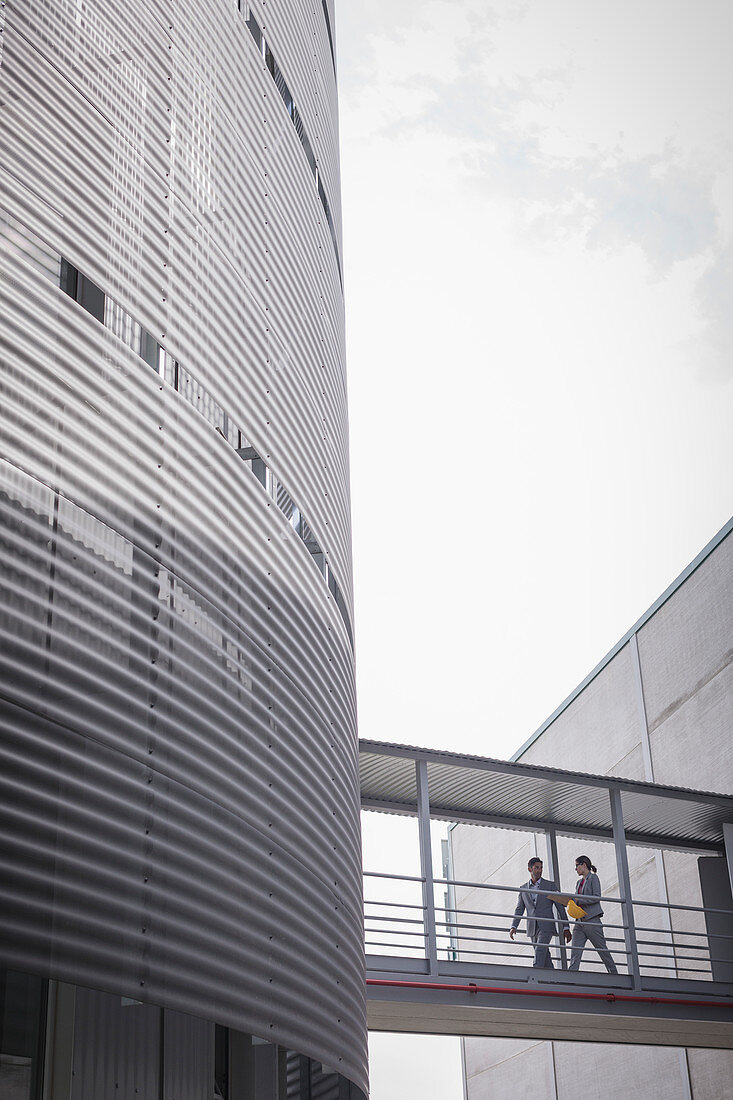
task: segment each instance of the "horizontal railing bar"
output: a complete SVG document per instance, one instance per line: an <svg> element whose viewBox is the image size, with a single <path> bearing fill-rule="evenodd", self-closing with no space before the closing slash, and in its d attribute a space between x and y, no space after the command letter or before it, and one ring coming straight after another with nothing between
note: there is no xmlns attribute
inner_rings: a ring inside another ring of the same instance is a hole
<svg viewBox="0 0 733 1100"><path fill-rule="evenodd" d="M518 886L506 886L495 884L481 883L459 880L434 878L434 885L462 886L474 888L495 890L517 894ZM538 895L547 896L551 894L560 894L573 898L597 901L613 902L623 904L625 899L618 897L610 897L602 895L579 895L572 891L565 891L558 888L553 890L535 890Z"/></svg>
<svg viewBox="0 0 733 1100"><path fill-rule="evenodd" d="M447 930L439 934L443 936L452 935L458 939L462 938L464 929L474 931L497 932L508 934L509 927L506 923L496 924L477 924L460 921L436 921L436 928ZM603 929L624 932L626 926L620 925L604 924ZM624 938L620 936L609 936L607 938L609 942L624 942ZM527 935L526 930L520 927L516 931L522 936ZM550 944L556 939L561 939L554 932ZM549 918L533 918L537 920L549 920ZM571 920L570 925L571 932L573 923ZM666 944L664 946L668 948L672 945ZM523 917L522 923L528 919Z"/></svg>
<svg viewBox="0 0 733 1100"><path fill-rule="evenodd" d="M441 935L451 934L452 928L452 934L462 939L463 934L462 930L466 929L475 931L498 932L502 932L507 935L507 925L480 925L470 924L463 922L453 922L449 924L445 922L436 921L436 928L443 928L448 929L448 932L440 932Z"/></svg>
<svg viewBox="0 0 733 1100"><path fill-rule="evenodd" d="M458 906L452 906L434 905L435 912L454 913L463 913L475 915L489 915L494 914L508 917L513 916L513 911L504 911L500 913L496 911L484 910L475 910L471 908L466 908ZM558 915L551 917L541 919L554 920L564 919ZM568 918L571 922L573 918Z"/></svg>
<svg viewBox="0 0 733 1100"><path fill-rule="evenodd" d="M463 934L460 938L457 950L461 950L461 944L466 943L501 943L506 944L506 940L502 938L490 936L479 936L475 937ZM534 951L534 945L530 942L520 942L512 941L515 948L521 949L526 948ZM614 948L614 954L622 954L626 955L630 954L627 950L620 948ZM437 938L448 939L453 938L447 933L437 933ZM549 949L557 951L560 945L558 944L547 944ZM609 938L608 943L622 943L625 941ZM515 952L507 951L508 956L511 957ZM470 953L475 953L472 948Z"/></svg>
<svg viewBox="0 0 733 1100"><path fill-rule="evenodd" d="M417 904L396 902L380 901L376 901L369 899L364 899L364 904L385 906L408 909L415 909L425 911L426 906Z"/></svg>
<svg viewBox="0 0 733 1100"><path fill-rule="evenodd" d="M531 917L524 915L518 919L520 924L526 923L528 920L533 919L539 923L544 923L557 924L560 918L554 917ZM483 927L479 925L466 925L460 920L452 920L448 921L436 921L436 924L445 927ZM507 914L492 912L484 913L473 913L473 915L479 915L489 917L502 918L508 921L514 918ZM603 926L606 929L612 929L620 931L626 931L626 925L605 922ZM574 923L572 919L568 923L571 929ZM501 926L506 930L506 925Z"/></svg>
<svg viewBox="0 0 733 1100"><path fill-rule="evenodd" d="M731 935L714 933L710 936L706 932L702 933L684 930L677 930L673 929L669 934L675 937L701 937L709 939L733 940L733 936ZM681 946L694 946L691 944L687 945L683 944Z"/></svg>
<svg viewBox="0 0 733 1100"><path fill-rule="evenodd" d="M435 912L448 912L452 914L466 914L474 916L480 916L501 918L508 921L514 919L513 913L508 913L496 911L480 911L474 910L452 909L435 906ZM529 919L533 919L539 922L546 923L552 923L565 922L571 925L574 923L573 918L563 918L558 915L547 917L530 917L526 913L517 919L521 922L525 922ZM605 922L603 927L612 928L625 929L626 925ZM461 923L454 920L442 921L439 923Z"/></svg>
<svg viewBox="0 0 733 1100"><path fill-rule="evenodd" d="M474 931L499 932L508 933L506 924L498 925L479 925L462 922L448 922L436 921L436 928L444 928L448 931L439 933L443 936L448 935L453 935L460 939L463 934L460 930L467 929ZM625 942L619 937L608 937L610 942ZM527 934L524 929L517 929L523 935ZM616 928L616 926L607 925L606 928ZM624 926L619 926L622 931Z"/></svg>
<svg viewBox="0 0 733 1100"><path fill-rule="evenodd" d="M676 955L672 965L668 968L673 969L684 969L677 963L692 961L701 965L693 969L697 972L709 972L711 968L707 964L709 960L681 955ZM649 968L654 969L660 969L667 968L660 964L667 961L664 956L659 956L660 965L658 966L650 961L643 964ZM651 952L643 952L639 954L644 956L648 959L654 959L655 957ZM715 960L709 961L725 961L727 960Z"/></svg>
<svg viewBox="0 0 733 1100"><path fill-rule="evenodd" d="M652 941L637 939L637 944L645 946L655 946L660 947L668 951L672 950L676 947L682 949L705 951L709 950L709 944L677 944L660 941L650 940Z"/></svg>
<svg viewBox="0 0 733 1100"><path fill-rule="evenodd" d="M468 935L462 935L460 938L460 943L501 943L506 945L506 939L489 936L479 936L475 937ZM534 949L531 943L519 942L514 945L520 949L525 947ZM451 937L446 933L437 933L437 937L443 939ZM507 953L511 955L512 951ZM548 945L553 947L556 945Z"/></svg>
<svg viewBox="0 0 733 1100"><path fill-rule="evenodd" d="M675 967L666 967L660 966L656 967L645 963L644 970L674 970L678 973L693 974L711 974L710 970L703 969L698 967L685 967L681 966Z"/></svg>
<svg viewBox="0 0 733 1100"><path fill-rule="evenodd" d="M377 922L394 923L402 925L419 925L423 927L424 923L422 920L404 917L391 917L383 915L372 915L365 917L365 922Z"/></svg>
<svg viewBox="0 0 733 1100"><path fill-rule="evenodd" d="M703 914L707 912L733 917L733 910L684 905L680 904L655 902L632 898L631 903L635 905L673 910L697 912ZM434 884L439 885L449 885L483 889L491 889L500 891L516 893L518 889L516 886L507 886L458 880L434 878ZM550 891L537 890L536 893L540 895L560 894L577 899L580 905L583 900L602 901L608 903L624 904L625 899L618 897L613 897L602 895L580 895L573 892L558 888Z"/></svg>
<svg viewBox="0 0 733 1100"><path fill-rule="evenodd" d="M656 928L635 924L636 931L645 932L652 932L672 936L692 936L700 938L708 938L707 932L685 931L672 929ZM733 936L724 936L722 935L718 938L729 938L733 939Z"/></svg>
<svg viewBox="0 0 733 1100"><path fill-rule="evenodd" d="M562 920L557 917L540 917L524 914L516 919L513 915L494 911L487 911L483 913L471 912L468 916L479 916L485 918L499 919L502 923L501 927L507 929L514 919L518 920L519 925L526 924L529 920L533 920L540 924L561 925L567 924L571 930L575 923L575 919ZM459 927L468 923L460 917L447 920L439 919L435 922L445 927L452 926ZM604 922L603 927L623 931L627 927L623 924ZM481 927L481 925L470 925L474 927ZM653 929L649 931L657 931Z"/></svg>
<svg viewBox="0 0 733 1100"><path fill-rule="evenodd" d="M722 964L730 964L730 958L714 956L710 955L706 958L702 958L681 954L679 951L675 953L675 958L687 961L693 961L705 964L721 963ZM650 955L649 951L643 954Z"/></svg>
<svg viewBox="0 0 733 1100"><path fill-rule="evenodd" d="M467 909L466 914L473 916L480 916L490 918L499 918L508 922L514 919L513 914L509 914L496 911L468 911ZM556 923L562 919L558 917L537 917L531 918L526 915L522 915L518 920L523 923L529 919L533 919L543 923ZM459 924L463 922L455 920L438 921L442 924ZM457 913L463 913L460 909Z"/></svg>
<svg viewBox="0 0 733 1100"><path fill-rule="evenodd" d="M672 910L688 911L700 913L713 913L727 916L733 918L733 911L728 909L719 909L706 907L692 906L670 903L660 903L633 899L633 905Z"/></svg>
<svg viewBox="0 0 733 1100"><path fill-rule="evenodd" d="M363 871L362 873L363 877L382 878L392 880L404 881L420 883L425 883L425 877L415 876L411 876L386 873Z"/></svg>
<svg viewBox="0 0 733 1100"><path fill-rule="evenodd" d="M454 915L450 920L441 921L441 923L460 923L457 919L462 915L499 918L509 921L513 919L513 914L504 912L487 910L483 911L457 909L449 911ZM537 919L556 921L561 918L554 917L552 918L539 918ZM445 911L436 906L436 918L438 912ZM527 919L525 915L518 919L523 921Z"/></svg>
<svg viewBox="0 0 733 1100"><path fill-rule="evenodd" d="M403 942L403 946L407 947L409 946L411 950L415 950L415 941L421 939L428 941L424 933L412 933L405 931L396 930L392 931L375 929L365 929L365 937L370 936L392 936L398 941L406 937L409 937L409 943Z"/></svg>
<svg viewBox="0 0 733 1100"><path fill-rule="evenodd" d="M462 953L472 956L499 957L505 960L510 960L504 965L515 965L518 967L527 966L531 967L532 953L521 957L521 962L517 955L512 953L495 951L483 951L476 949L471 949ZM555 962L559 963L560 959L559 952L550 952ZM456 961L465 963L467 960L461 958L447 961ZM439 950L446 951L444 947Z"/></svg>
<svg viewBox="0 0 733 1100"><path fill-rule="evenodd" d="M663 960L657 965L640 960L640 969L648 972L651 971L672 971L676 972L678 968L673 965L665 965ZM693 968L693 972L698 973L703 973L710 972L697 968Z"/></svg>
<svg viewBox="0 0 733 1100"><path fill-rule="evenodd" d="M474 936L463 934L459 938L457 949L461 950L461 945L465 943L506 943L505 937L487 936ZM512 941L516 948L528 947L535 950L531 941L517 941ZM569 950L571 946L552 942L547 945L549 949L554 950L564 947ZM624 939L608 937L607 944L620 945L625 943ZM614 952L626 955L630 954L625 947L613 947ZM437 932L437 938L453 940L449 933Z"/></svg>
<svg viewBox="0 0 733 1100"><path fill-rule="evenodd" d="M425 938L425 931L412 931L408 929L401 929L400 931L387 929L369 928L368 931L370 935L378 934L379 935L400 935L415 938Z"/></svg>
<svg viewBox="0 0 733 1100"><path fill-rule="evenodd" d="M654 946L661 947L665 953L664 955L649 951L640 951L639 955L649 955L661 958L668 957L671 950L668 945L660 944L655 944L654 942L642 941L645 947ZM686 956L680 952L686 949L683 947L672 952L676 958L688 958L700 961L709 958L709 954L693 956ZM695 945L690 945L688 949L697 949ZM702 948L700 949L705 951L708 949Z"/></svg>
<svg viewBox="0 0 733 1100"><path fill-rule="evenodd" d="M479 936L475 936L468 934L463 934L460 937L457 947L460 951L465 944L484 943L507 944L507 939L506 934L497 936L493 935ZM509 941L515 948L520 950L526 947L530 949L534 950L532 942L528 940L520 941ZM439 940L449 940L453 942L454 938L443 932L440 932L435 935ZM555 948L559 945L553 944L547 944L548 948Z"/></svg>
<svg viewBox="0 0 733 1100"><path fill-rule="evenodd" d="M391 951L400 952L399 954L391 955L387 957L410 960L421 959L427 959L424 954L418 955L412 950L411 945L391 944L385 944L374 941L365 940L364 945L365 949L372 947L376 948L381 955L386 951Z"/></svg>
<svg viewBox="0 0 733 1100"><path fill-rule="evenodd" d="M481 883L461 880L457 880L434 878L434 885L458 886L507 892L518 894L518 886L506 886L495 884ZM557 891L536 891L544 894L559 892Z"/></svg>
<svg viewBox="0 0 733 1100"><path fill-rule="evenodd" d="M440 912L456 914L461 914L463 913L476 916L500 916L509 919L513 919L513 912L501 912L497 911L465 909L460 907L449 907L436 905L434 907L435 913ZM539 920L555 922L565 920L572 924L574 919L569 917L563 917L556 915L551 917L533 918ZM526 914L518 919L523 920L528 919Z"/></svg>
<svg viewBox="0 0 733 1100"><path fill-rule="evenodd" d="M489 956L498 956L504 959L517 959L517 955L504 951L483 951L476 949L472 949L464 953L474 956L476 955ZM531 953L526 956L529 961L533 957ZM526 965L523 963L517 963L517 965ZM441 950L445 950L445 948L441 948Z"/></svg>

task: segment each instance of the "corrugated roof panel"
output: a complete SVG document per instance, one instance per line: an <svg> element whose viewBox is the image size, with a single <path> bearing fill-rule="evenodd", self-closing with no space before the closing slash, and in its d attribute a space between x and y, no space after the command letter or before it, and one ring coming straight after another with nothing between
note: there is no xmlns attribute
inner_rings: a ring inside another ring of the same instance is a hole
<svg viewBox="0 0 733 1100"><path fill-rule="evenodd" d="M451 820L484 819L485 823L529 828L544 824L574 834L585 830L595 834L612 832L610 791L621 789L625 831L634 842L706 848L723 846L722 823L733 821L733 797L611 777L386 743L361 741L360 762L362 805L399 813L417 813L416 761L426 759L431 810L434 817Z"/></svg>

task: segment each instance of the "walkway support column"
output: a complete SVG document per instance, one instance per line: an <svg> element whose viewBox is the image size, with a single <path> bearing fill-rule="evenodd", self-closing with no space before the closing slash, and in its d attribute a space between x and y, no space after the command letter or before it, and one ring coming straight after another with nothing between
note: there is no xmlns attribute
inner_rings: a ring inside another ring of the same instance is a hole
<svg viewBox="0 0 733 1100"><path fill-rule="evenodd" d="M636 631L629 640L629 647L634 675L635 691L639 715L640 741L644 766L644 777L647 782L654 782L654 771L642 672L638 638ZM659 900L665 904L669 904L666 873L662 851L657 849L654 853L659 892ZM671 912L669 908L660 911L664 925L663 931L669 936L668 956L675 969L677 964L673 929L671 918Z"/></svg>
<svg viewBox="0 0 733 1100"><path fill-rule="evenodd" d="M624 934L628 968L635 989L641 989L640 969L631 895L631 887L624 828L621 794L619 788L611 788L609 792L610 796L612 824L619 885L623 899L622 906L625 927Z"/></svg>
<svg viewBox="0 0 733 1100"><path fill-rule="evenodd" d="M556 830L552 827L548 827L545 832L548 869L548 877L555 882L559 891L561 889L560 880ZM567 957L567 953L564 939L560 936L559 943L559 947L561 967L564 971L568 968Z"/></svg>
<svg viewBox="0 0 733 1100"><path fill-rule="evenodd" d="M430 829L430 818L427 762L423 760L417 760L416 768L418 824L420 853L426 954L428 962L429 974L435 976L438 970L437 944L434 899L434 884Z"/></svg>

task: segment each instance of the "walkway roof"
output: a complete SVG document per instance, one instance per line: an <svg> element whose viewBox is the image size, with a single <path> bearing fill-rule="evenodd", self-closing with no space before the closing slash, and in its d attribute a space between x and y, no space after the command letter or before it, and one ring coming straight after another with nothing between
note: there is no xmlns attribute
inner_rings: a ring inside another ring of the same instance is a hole
<svg viewBox="0 0 733 1100"><path fill-rule="evenodd" d="M723 823L733 824L733 796L690 790L610 776L591 775L544 766L366 740L360 740L361 801L364 809L407 815L417 814L417 791L416 762L426 761L431 817L456 822L498 826L529 831L553 827L564 836L612 839L610 790L620 790L627 843L657 848L723 852Z"/></svg>

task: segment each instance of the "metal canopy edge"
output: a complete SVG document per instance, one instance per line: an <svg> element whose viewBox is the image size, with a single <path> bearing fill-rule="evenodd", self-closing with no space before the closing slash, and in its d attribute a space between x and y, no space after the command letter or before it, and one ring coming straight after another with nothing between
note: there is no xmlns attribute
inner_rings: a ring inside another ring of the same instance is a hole
<svg viewBox="0 0 733 1100"><path fill-rule="evenodd" d="M460 824L474 825L526 832L542 832L550 825L559 829L564 837L579 839L594 839L613 842L612 828L604 829L571 822L558 827L555 822L535 818L513 819L491 816L479 812L453 811L431 804L430 811L431 819ZM629 846L698 854L723 854L724 846L718 842L699 840L687 842L682 838L671 838L665 834L642 833L625 830L625 841ZM415 805L362 797L362 809L370 811L401 816L417 816Z"/></svg>
<svg viewBox="0 0 733 1100"><path fill-rule="evenodd" d="M430 812L435 819L532 831L552 826L570 835L612 839L610 792L619 791L624 798L627 843L648 847L707 852L724 850L723 823L733 823L733 796L616 777L594 775L556 768L363 739L359 741L362 808L403 815L417 815L417 780L415 771L404 766L423 762L429 766ZM555 805L548 805L548 786L555 789ZM490 776L501 777L500 785L491 785ZM600 792L609 793L608 804Z"/></svg>

